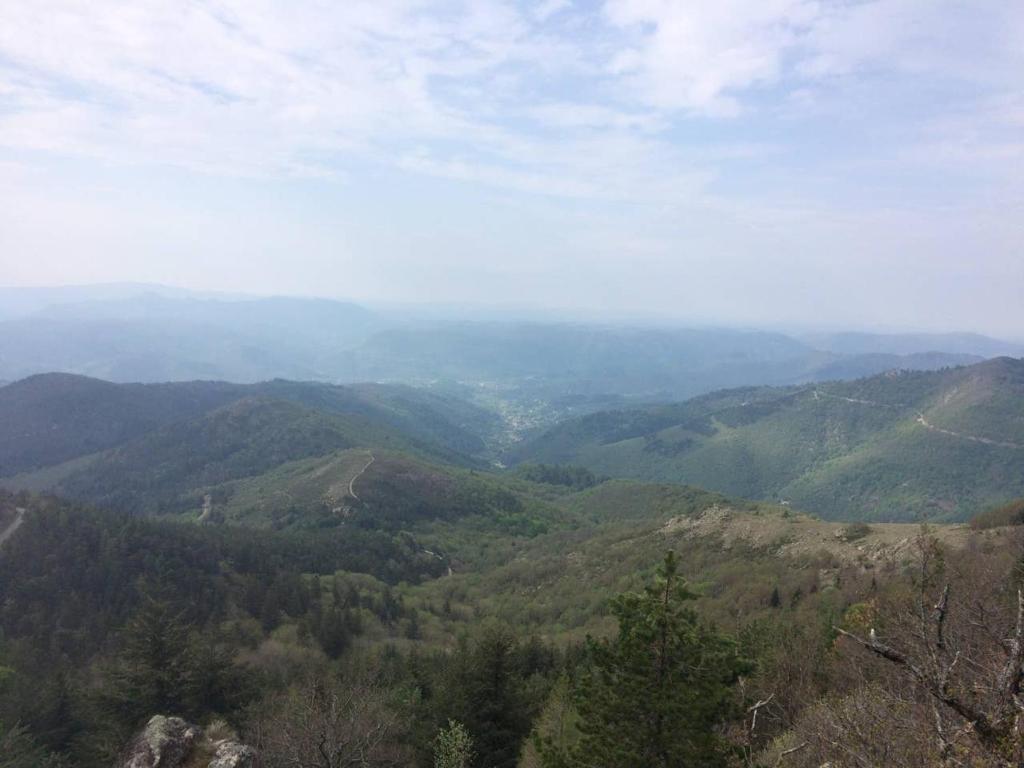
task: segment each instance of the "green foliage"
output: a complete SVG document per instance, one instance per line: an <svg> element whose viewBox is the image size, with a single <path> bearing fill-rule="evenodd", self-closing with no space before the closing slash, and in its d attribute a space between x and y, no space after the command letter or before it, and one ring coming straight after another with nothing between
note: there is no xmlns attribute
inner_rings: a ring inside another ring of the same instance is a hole
<svg viewBox="0 0 1024 768"><path fill-rule="evenodd" d="M853 542L861 539L869 535L872 531L871 525L861 522L856 522L848 525L843 528L842 533L843 539L847 542Z"/></svg>
<svg viewBox="0 0 1024 768"><path fill-rule="evenodd" d="M565 486L577 491L592 487L603 481L588 469L581 467L558 465L534 464L524 464L516 468L515 474L522 479L533 482L554 485Z"/></svg>
<svg viewBox="0 0 1024 768"><path fill-rule="evenodd" d="M166 426L94 459L84 468L61 480L55 491L111 509L136 512L173 513L198 508L201 503L194 490L264 473L285 462L356 446L392 445L398 448L412 446L399 433L357 417L321 413L282 400L244 399L193 420Z"/></svg>
<svg viewBox="0 0 1024 768"><path fill-rule="evenodd" d="M605 475L690 484L740 497L790 501L797 507L837 520L963 520L980 506L1024 495L1024 476L1016 470L1024 451L1024 361L1002 358L963 368L926 372L892 372L866 379L799 387L731 390L713 393L679 404L593 414L566 421L517 449L515 457L518 461L572 463Z"/></svg>
<svg viewBox="0 0 1024 768"><path fill-rule="evenodd" d="M177 421L184 421L225 404L238 397L236 386L217 382L185 382L174 384L115 384L81 376L55 373L33 376L0 389L0 422L6 426L0 434L0 477L7 477L23 471L59 464L74 458L110 448Z"/></svg>
<svg viewBox="0 0 1024 768"><path fill-rule="evenodd" d="M465 695L467 704L466 723L471 733L476 734L475 739L480 765L490 768L514 768L518 757L519 745L530 729L529 704L523 700L522 691L518 684L514 655L515 643L507 634L495 631L488 633L479 641L471 658L465 679L466 687Z"/></svg>
<svg viewBox="0 0 1024 768"><path fill-rule="evenodd" d="M971 519L970 524L973 529L981 530L1004 526L1011 526L1024 525L1024 498L1015 500L980 512Z"/></svg>
<svg viewBox="0 0 1024 768"><path fill-rule="evenodd" d="M434 768L470 768L474 757L473 740L469 733L463 725L453 720L449 720L447 727L440 730L435 740L434 751Z"/></svg>
<svg viewBox="0 0 1024 768"><path fill-rule="evenodd" d="M294 413L314 411L322 416L321 431L336 427L346 433L345 444L406 446L456 462L486 450L481 435L492 431L497 417L460 399L398 385L367 384L344 386L277 380L251 385L209 381L180 381L162 384L118 384L70 374L43 374L10 384L0 391L0 422L8 427L0 436L0 478L57 464L121 446L127 452L116 457L122 471L133 467L130 444L138 440L138 450L156 451L152 463L164 465L160 482L168 482L167 472L188 469L172 450L175 439L186 439L189 451L208 451L203 439L216 449L206 453L206 463L242 449L257 436L238 433L235 445L226 441L222 428L255 429L236 418L242 401L274 403L279 410L290 404ZM283 449L296 458L300 444L262 445L269 454ZM303 440L311 447L318 438L309 424ZM244 453L235 460L235 465L258 460ZM282 433L278 435L296 443L296 436ZM214 416L214 410L227 407L226 413ZM259 426L266 438L266 424ZM234 421L223 418L235 414Z"/></svg>
<svg viewBox="0 0 1024 768"><path fill-rule="evenodd" d="M211 715L222 715L236 711L252 696L253 688L244 672L234 665L230 654L210 635L203 636L191 631L182 614L165 602L147 597L138 611L119 634L121 651L105 669L100 685L88 695L96 717L87 727L86 739L91 744L124 742L131 733L155 713L171 713L193 720L204 720Z"/></svg>
<svg viewBox="0 0 1024 768"><path fill-rule="evenodd" d="M0 722L0 768L46 768L52 764L52 757L42 748L35 743L25 727L17 726L6 729Z"/></svg>
<svg viewBox="0 0 1024 768"><path fill-rule="evenodd" d="M696 597L679 578L676 557L671 551L658 571L655 582L640 593L627 593L613 600L612 612L620 625L615 639L589 642L590 667L582 673L577 698L581 739L568 756L554 753L545 760L550 766L567 759L570 765L621 768L637 766L727 765L729 749L717 730L735 710L734 683L749 667L739 659L735 643L700 622L688 603Z"/></svg>

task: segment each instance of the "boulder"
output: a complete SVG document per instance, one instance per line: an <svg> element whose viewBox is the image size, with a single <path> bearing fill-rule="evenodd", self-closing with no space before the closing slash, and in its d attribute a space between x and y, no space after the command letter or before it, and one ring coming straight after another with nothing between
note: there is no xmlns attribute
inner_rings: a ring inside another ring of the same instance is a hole
<svg viewBox="0 0 1024 768"><path fill-rule="evenodd" d="M117 762L115 768L183 768L186 764L192 768L254 768L257 750L232 738L211 739L199 726L191 724L180 718L155 715L130 741Z"/></svg>
<svg viewBox="0 0 1024 768"><path fill-rule="evenodd" d="M216 749L214 756L208 764L208 768L252 768L255 762L256 751L251 747L232 740L223 740L215 743Z"/></svg>
<svg viewBox="0 0 1024 768"><path fill-rule="evenodd" d="M179 768L189 755L202 736L202 731L198 726L192 725L180 718L157 715L150 719L146 726L130 741L118 763L118 768Z"/></svg>

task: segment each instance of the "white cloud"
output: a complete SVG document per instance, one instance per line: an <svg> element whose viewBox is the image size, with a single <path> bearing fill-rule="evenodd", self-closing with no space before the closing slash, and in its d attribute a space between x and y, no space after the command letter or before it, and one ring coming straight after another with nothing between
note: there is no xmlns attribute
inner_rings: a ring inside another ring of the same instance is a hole
<svg viewBox="0 0 1024 768"><path fill-rule="evenodd" d="M819 15L819 3L814 0L720 0L714 2L679 2L675 0L609 0L604 9L611 23L633 32L635 45L620 53L612 62L612 72L629 76L643 102L665 109L683 109L713 115L735 114L740 108L739 93L753 86L774 83L781 76L784 56L800 43Z"/></svg>
<svg viewBox="0 0 1024 768"><path fill-rule="evenodd" d="M534 18L541 22L546 21L560 12L572 7L572 0L540 0L534 8L533 13Z"/></svg>
<svg viewBox="0 0 1024 768"><path fill-rule="evenodd" d="M537 264L563 257L562 274L584 273L594 259L608 266L622 294L662 291L665 304L691 265L722 281L739 274L771 285L785 269L822 276L831 261L867 258L926 261L927 249L941 249L948 261L960 246L1004 264L1019 256L1021 229L1004 224L1024 205L1024 7L1016 0L610 0L293 0L135 0L0 2L0 191L6 200L4 257L52 249L51 265L79 240L93 242L89 255L143 249L150 238L174 243L192 228L235 254L285 252L290 238L303 242L310 221L283 218L242 234L227 230L176 187L168 222L134 222L124 241L116 233L123 189L96 193L107 201L102 218L85 201L77 218L74 169L118 169L135 178L154 166L185 170L169 186L200 171L231 190L266 189L294 177L342 178L357 190L388 174L388 189L346 220L346 233L365 226L362 244L381 263L380 285L403 281L417 242L377 234L430 208L416 226L435 232L430 254L469 269L488 253L530 249ZM656 287L613 262L635 254L656 268ZM315 245L325 265L341 229L330 220ZM30 206L23 199L23 169L44 169ZM146 205L125 206L138 218L161 216L160 189ZM371 280L373 267L350 247L346 278L358 260L361 278ZM500 209L493 232L482 218L491 202ZM460 208L438 211L453 187ZM67 192L48 210L49 185ZM913 231L890 247L889 229ZM50 221L65 218L79 222L65 232ZM713 280L707 278L700 291L714 297ZM407 192L403 209L391 199Z"/></svg>

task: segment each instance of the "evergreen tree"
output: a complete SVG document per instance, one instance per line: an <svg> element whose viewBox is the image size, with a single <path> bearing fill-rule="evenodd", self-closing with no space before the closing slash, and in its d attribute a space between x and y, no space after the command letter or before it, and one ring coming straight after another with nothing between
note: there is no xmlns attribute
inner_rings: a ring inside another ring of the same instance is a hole
<svg viewBox="0 0 1024 768"><path fill-rule="evenodd" d="M50 758L44 750L36 745L25 728L18 726L8 729L0 722L0 768L42 768L51 763Z"/></svg>
<svg viewBox="0 0 1024 768"><path fill-rule="evenodd" d="M186 698L188 630L181 614L162 601L147 597L138 613L125 627L121 635L123 646L121 654L107 676L107 683L101 693L105 708L116 720L129 727L156 713L185 713Z"/></svg>
<svg viewBox="0 0 1024 768"><path fill-rule="evenodd" d="M466 708L463 719L470 732L474 734L478 765L488 768L515 768L521 743L529 731L530 720L529 703L525 701L521 691L521 679L515 666L514 644L507 634L499 630L490 630L482 637L473 650L466 676L464 693Z"/></svg>
<svg viewBox="0 0 1024 768"><path fill-rule="evenodd" d="M419 615L417 609L411 609L408 613L408 623L406 627L405 634L408 639L415 640L421 639L421 630L419 620Z"/></svg>
<svg viewBox="0 0 1024 768"><path fill-rule="evenodd" d="M615 599L612 610L619 623L618 636L611 641L589 642L590 668L583 673L576 698L581 738L570 755L548 754L547 765L566 764L591 768L679 768L683 766L715 767L727 764L728 750L718 733L719 726L734 712L735 702L732 689L745 666L738 657L734 643L700 622L688 603L695 597L680 578L675 554L670 552L658 570L655 582L639 594L624 594Z"/></svg>
<svg viewBox="0 0 1024 768"><path fill-rule="evenodd" d="M337 608L331 607L324 612L320 625L317 639L325 653L332 659L338 659L351 643L351 633L348 627L345 614Z"/></svg>
<svg viewBox="0 0 1024 768"><path fill-rule="evenodd" d="M182 682L182 695L183 709L180 714L197 718L213 714L223 716L236 710L247 703L256 692L256 685L252 676L235 664L228 647L215 635L195 633L190 637L183 666L185 676Z"/></svg>

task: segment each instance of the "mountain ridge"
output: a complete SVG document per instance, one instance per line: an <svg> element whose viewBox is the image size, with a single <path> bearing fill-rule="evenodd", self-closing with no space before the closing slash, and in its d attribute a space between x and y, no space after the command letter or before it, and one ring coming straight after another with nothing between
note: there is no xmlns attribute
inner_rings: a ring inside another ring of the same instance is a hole
<svg viewBox="0 0 1024 768"><path fill-rule="evenodd" d="M892 372L855 381L782 388L750 388L718 392L673 405L600 413L568 421L517 449L513 460L579 464L600 473L648 480L682 482L748 498L784 499L804 509L832 519L963 519L978 507L1024 495L1024 483L1013 469L1024 453L1015 447L1024 445L1024 359L998 358L973 365L934 372Z"/></svg>

